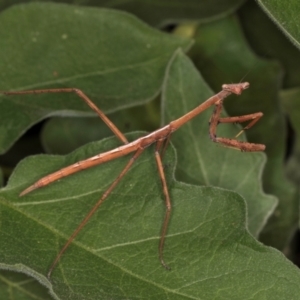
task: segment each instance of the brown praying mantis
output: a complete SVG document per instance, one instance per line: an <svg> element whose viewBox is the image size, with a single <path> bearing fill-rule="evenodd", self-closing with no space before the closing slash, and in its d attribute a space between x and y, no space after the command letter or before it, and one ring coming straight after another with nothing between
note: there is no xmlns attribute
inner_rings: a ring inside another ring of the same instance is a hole
<svg viewBox="0 0 300 300"><path fill-rule="evenodd" d="M131 153L134 153L124 168L81 222L62 248L54 260L46 276L50 278L53 271L64 253L78 234L120 181L128 171L134 162L143 152L150 145L155 144L155 158L159 175L162 183L163 192L165 200L165 214L161 230L159 245L159 259L161 263L166 269L170 269L164 260L163 255L164 244L171 214L171 201L165 177L162 159L173 132L211 106L215 106L213 113L209 121L209 135L212 141L227 147L233 148L242 151L263 151L266 145L240 141L236 139L217 137L216 133L218 124L223 123L241 123L251 121L235 136L237 137L244 131L252 127L264 114L260 112L241 116L220 118L224 99L231 94L240 95L243 91L249 87L249 82L234 84L224 84L221 91L214 95L198 106L178 119L172 121L167 125L129 143L124 135L109 119L81 90L74 88L44 89L39 90L17 91L5 91L0 93L7 95L41 94L48 93L75 93L93 109L124 145L81 161L59 170L40 179L20 193L20 196L24 196L34 190L45 186L62 178L91 167L113 160Z"/></svg>

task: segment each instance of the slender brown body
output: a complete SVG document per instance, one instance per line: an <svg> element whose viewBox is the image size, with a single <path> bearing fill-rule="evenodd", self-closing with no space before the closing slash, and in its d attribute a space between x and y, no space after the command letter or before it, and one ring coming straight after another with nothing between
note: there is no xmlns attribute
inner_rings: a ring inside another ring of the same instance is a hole
<svg viewBox="0 0 300 300"><path fill-rule="evenodd" d="M48 272L48 278L50 278L52 272L63 254L77 235L99 207L127 172L136 159L141 155L145 148L156 143L155 152L155 157L159 174L162 182L163 191L165 198L166 211L161 233L159 245L159 258L162 264L165 268L169 269L163 258L163 252L164 244L171 212L171 202L164 173L162 162L162 157L173 132L211 106L215 104L215 108L210 120L209 132L211 140L220 144L243 151L263 151L266 147L261 144L257 144L239 141L235 139L217 137L216 133L218 124L223 123L239 123L251 121L237 136L241 134L244 130L252 127L263 115L261 112L235 117L220 118L224 99L233 93L239 95L250 86L248 82L235 84L224 84L221 91L204 102L183 116L171 122L167 125L149 134L129 143L124 135L118 129L92 101L80 90L71 88L61 89L39 90L12 92L0 92L7 95L26 94L57 93L75 93L90 106L116 135L124 145L76 163L57 171L42 178L21 192L20 196L23 196L36 189L47 185L57 180L82 170L101 164L132 153L134 154L125 167L107 190L98 201L73 233L59 253L52 264Z"/></svg>

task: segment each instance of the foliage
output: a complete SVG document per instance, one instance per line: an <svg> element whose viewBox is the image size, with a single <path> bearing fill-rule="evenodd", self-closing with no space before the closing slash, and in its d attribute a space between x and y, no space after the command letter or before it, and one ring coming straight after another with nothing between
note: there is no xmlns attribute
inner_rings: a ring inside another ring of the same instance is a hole
<svg viewBox="0 0 300 300"><path fill-rule="evenodd" d="M147 149L74 241L62 258L49 281L46 277L48 269L61 247L126 164L129 156L83 171L19 198L20 192L41 177L78 161L119 146L120 142L75 94L59 94L0 96L0 144L1 184L9 179L0 192L1 295L6 295L6 299L220 299L299 299L300 272L280 251L293 255L290 241L298 222L299 148L299 107L300 83L297 71L300 62L298 20L294 15L299 5L297 1L263 1L228 0L224 1L168 1L161 2L131 1L124 2L104 1L78 3L74 1L42 1L11 6L11 1L3 1L0 17L0 90L16 90L73 87L83 90L131 140L135 139L181 116L220 90L222 83L249 81L251 87L240 96L232 96L225 101L228 115L241 115L262 111L265 116L246 133L249 141L267 144L266 153L243 153L214 144L208 138L208 121L213 109L207 110L173 134L172 143L164 157L164 167L173 207L164 253L165 259L172 269L167 272L159 263L157 249L164 212L164 198L155 163L153 145ZM240 131L240 126L221 124L218 129L218 136L234 137ZM287 127L285 114L289 115L295 141L294 145L287 144ZM40 153L42 148L48 154L30 155Z"/></svg>

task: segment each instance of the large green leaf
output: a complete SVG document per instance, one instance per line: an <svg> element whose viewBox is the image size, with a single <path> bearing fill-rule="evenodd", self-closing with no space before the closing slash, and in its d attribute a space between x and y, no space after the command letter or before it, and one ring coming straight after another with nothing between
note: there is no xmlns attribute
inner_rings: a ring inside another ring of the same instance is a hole
<svg viewBox="0 0 300 300"><path fill-rule="evenodd" d="M257 0L257 1L261 7L276 24L284 33L290 40L294 45L300 48L300 39L299 22L299 18L300 2L297 0L292 0L288 1L288 6L286 1L282 0Z"/></svg>
<svg viewBox="0 0 300 300"><path fill-rule="evenodd" d="M105 10L47 3L36 3L25 5L16 6L3 12L0 16L0 67L2 71L0 75L0 90L19 90L44 88L75 87L88 92L88 96L104 111L113 111L139 103L143 103L155 97L159 92L167 63L177 48L182 47L186 49L191 43L186 39L172 36L156 31L130 15L112 10ZM33 96L7 97L1 96L0 101L0 153L7 149L31 126L47 116L60 115L76 115L83 112L90 114L90 108L74 94Z"/></svg>
<svg viewBox="0 0 300 300"><path fill-rule="evenodd" d="M20 198L19 193L26 187L42 176L65 166L120 145L116 138L109 138L85 146L65 157L44 155L29 158L20 163L8 184L0 193L1 221L0 235L2 266L30 274L49 287L52 294L61 299L144 299L234 299L296 299L300 291L300 278L298 269L284 258L282 254L257 242L247 231L245 202L238 194L220 188L192 186L175 181L173 175L176 158L174 149L170 146L164 158L166 176L173 204L172 216L165 247L165 259L173 270L167 272L158 261L158 243L164 208L163 194L154 159L154 148L149 146L71 245L54 271L50 283L45 277L49 266L62 245L85 215L117 176L129 158L125 157L84 171ZM176 85L179 70L194 83L203 86L189 61L179 52L169 67L169 73L164 87L166 91L172 88L173 94L165 93L165 101L170 96L177 98L174 88L181 95L191 94L190 86L184 79L181 85ZM127 135L130 140L136 139L141 133Z"/></svg>
<svg viewBox="0 0 300 300"><path fill-rule="evenodd" d="M262 169L265 163L265 158L263 154L259 153L245 153L216 145L211 143L208 132L208 121L212 113L212 109L203 112L196 120L195 120L186 125L178 134L174 134L173 142L178 152L178 161L177 178L186 182L212 186L217 186L238 192L247 200L248 214L248 224L250 232L257 236L265 224L266 220L277 204L277 198L264 194L262 190L261 181ZM175 61L168 73L163 95L164 99L163 105L164 111L164 122L167 123L176 118L189 111L199 103L199 99L206 99L213 95L213 93L202 79L200 79L196 70L183 58ZM240 128L232 125L219 125L218 136L233 138L239 132ZM228 101L239 103L240 99L225 99Z"/></svg>

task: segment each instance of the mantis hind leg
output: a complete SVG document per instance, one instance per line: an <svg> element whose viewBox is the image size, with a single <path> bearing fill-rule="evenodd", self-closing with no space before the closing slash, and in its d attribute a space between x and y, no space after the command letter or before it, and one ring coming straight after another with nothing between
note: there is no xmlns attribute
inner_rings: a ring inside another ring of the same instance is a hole
<svg viewBox="0 0 300 300"><path fill-rule="evenodd" d="M165 198L165 207L166 205L165 215L161 231L161 235L159 245L159 258L162 265L164 267L168 270L170 270L170 268L165 262L163 257L163 253L165 240L166 235L170 219L172 207L167 184L164 172L164 168L162 162L160 151L164 143L164 139L157 141L155 151L155 157L158 170L160 178L162 183L163 191ZM165 151L165 147L164 146L163 152ZM168 143L169 139L169 137L167 141Z"/></svg>
<svg viewBox="0 0 300 300"><path fill-rule="evenodd" d="M79 89L75 88L56 88L52 89L31 90L25 91L7 91L1 92L2 94L7 95L22 95L31 94L38 95L36 94L58 93L74 93L78 95L91 109L95 111L98 115L119 139L122 143L127 144L128 142L125 136L124 135L116 126L94 103L93 101L88 98L88 96Z"/></svg>

